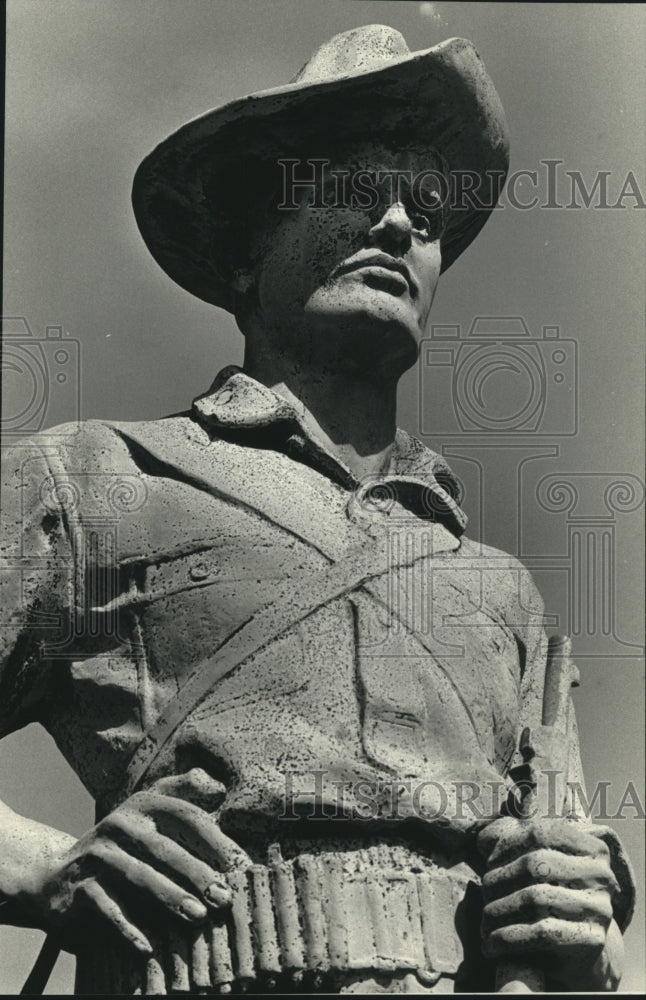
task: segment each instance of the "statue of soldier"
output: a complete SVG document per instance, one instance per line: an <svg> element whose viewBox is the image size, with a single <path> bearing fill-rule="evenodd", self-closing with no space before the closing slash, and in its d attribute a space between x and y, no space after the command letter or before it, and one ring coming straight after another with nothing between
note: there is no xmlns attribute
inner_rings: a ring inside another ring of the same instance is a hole
<svg viewBox="0 0 646 1000"><path fill-rule="evenodd" d="M504 181L509 150L499 98L472 43L457 38L412 54L396 30L372 25L338 35L318 50L290 84L228 104L189 123L155 149L137 171L133 197L137 221L151 253L173 279L196 296L232 312L245 338L244 366L226 369L186 413L139 424L96 421L61 427L10 450L4 489L3 605L13 616L5 634L0 681L0 724L5 734L35 720L44 725L96 801L96 825L78 840L2 808L1 914L3 921L44 928L49 934L41 966L61 947L76 953L78 994L281 992L446 992L494 989L496 962L538 967L549 990L613 990L622 974L622 939L633 901L629 866L612 831L563 815L519 819L510 808L520 726L539 724L546 666L542 603L528 573L516 559L467 539L459 485L443 460L396 426L396 390L399 377L415 362L439 278L483 226ZM483 179L480 203L446 198L450 176L468 173ZM567 775L581 779L576 729L567 703Z"/></svg>

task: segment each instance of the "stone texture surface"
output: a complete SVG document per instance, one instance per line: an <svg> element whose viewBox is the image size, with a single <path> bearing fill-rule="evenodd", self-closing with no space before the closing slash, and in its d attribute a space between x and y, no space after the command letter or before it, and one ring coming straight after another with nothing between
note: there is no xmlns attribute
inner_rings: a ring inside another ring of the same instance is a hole
<svg viewBox="0 0 646 1000"><path fill-rule="evenodd" d="M382 976L397 970L394 987L411 990L410 972L420 990L451 989L458 971L485 985L492 973L479 956L477 890L482 872L473 847L479 814L489 817L513 758L520 719L538 724L545 660L542 603L527 572L514 558L465 540L457 486L443 460L398 431L391 475L379 477L376 500L362 483L348 490L348 470L308 441L283 399L231 369L188 415L146 424L90 423L19 449L12 488L16 492L15 525L23 530L23 557L40 562L43 571L32 579L33 614L57 613L60 626L31 621L29 657L23 645L3 670L3 726L6 732L32 717L43 721L105 814L126 796L127 764L157 715L172 705L197 663L223 644L290 579L306 592L311 577L363 542L378 553L382 572L321 607L223 676L171 735L140 784L149 788L166 775L203 768L227 790L212 816L247 854L249 867L227 875L233 901L229 917L189 930L167 926L151 933L156 956L134 964L128 949L97 940L80 949L79 992L216 990L246 980L297 990L334 987L343 970L371 969ZM446 790L444 809L426 792L415 802L410 793L428 781ZM475 781L483 793L462 808L456 790ZM307 465L286 455L297 436ZM259 446L273 419L275 435L270 449ZM574 730L572 778L581 778ZM431 596L435 624L424 619L425 604ZM24 635L24 606L13 602ZM402 781L394 813L392 788ZM368 792L375 815L364 813ZM118 524L118 546L109 529Z"/></svg>
<svg viewBox="0 0 646 1000"><path fill-rule="evenodd" d="M444 149L454 170L477 170L492 183L488 197L493 209L508 168L508 130L499 96L474 45L466 39L452 38L422 52L410 52L400 32L386 26L370 25L340 34L321 47L288 85L242 98L200 116L159 145L139 167L133 189L133 202L138 224L153 256L174 280L200 298L234 312L235 306L229 277L230 247L213 241L203 203L207 190L212 212L225 224L239 200L247 201L256 161L262 163L286 156L326 155L331 143L344 136L394 134L400 143L421 137L428 155L430 148ZM464 208L451 213L442 243L443 269L447 268L477 235L491 213L486 207L474 208L467 202ZM236 182L243 186L238 196Z"/></svg>
<svg viewBox="0 0 646 1000"><path fill-rule="evenodd" d="M630 871L615 837L576 821L499 815L514 782L518 734L525 725L540 735L547 663L542 601L526 569L515 558L467 539L458 483L442 459L395 425L397 380L415 361L441 271L485 221L420 214L408 185L398 199L384 187L371 209L349 204L320 212L301 201L295 212L262 216L248 235L249 257L224 277L195 232L182 212L135 198L147 240L150 217L174 229L171 256L156 252L173 277L202 296L233 308L246 341L244 370L227 369L187 413L151 422L69 425L9 450L3 469L2 605L6 615L0 674L0 736L35 720L45 726L97 802L97 824L78 840L0 808L0 919L41 926L78 957L77 993L82 995L250 992L445 992L493 989L496 961L504 983L547 973L555 989L613 989L622 970L620 933L631 913ZM164 158L185 142L182 197L202 235L214 224L190 178L195 143L230 136L267 115L278 153L318 93L344 114L344 138L331 150L340 166L405 171L435 163L485 170L506 159L505 125L491 84L471 44L455 39L425 53L408 55L396 32L374 25L331 41L289 86L194 122L145 167L178 194L177 164ZM559 757L571 780L582 781L574 714L568 708ZM352 136L368 90L379 98L384 137ZM429 117L434 143L402 109L402 93ZM411 135L404 149L385 140L393 114Z"/></svg>

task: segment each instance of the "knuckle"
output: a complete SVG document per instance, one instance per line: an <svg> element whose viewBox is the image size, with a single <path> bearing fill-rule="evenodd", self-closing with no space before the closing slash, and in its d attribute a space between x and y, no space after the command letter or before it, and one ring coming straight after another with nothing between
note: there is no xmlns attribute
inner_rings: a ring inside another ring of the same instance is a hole
<svg viewBox="0 0 646 1000"><path fill-rule="evenodd" d="M558 866L558 858L555 858L554 853L545 848L540 848L533 851L524 857L526 861L525 874L530 877L533 883L539 884L548 882L555 878L555 870Z"/></svg>
<svg viewBox="0 0 646 1000"><path fill-rule="evenodd" d="M128 820L123 810L117 810L105 818L100 825L100 831L103 836L112 837L127 832Z"/></svg>
<svg viewBox="0 0 646 1000"><path fill-rule="evenodd" d="M86 856L89 860L103 865L113 863L116 851L113 841L104 837L96 837L88 846L86 852Z"/></svg>
<svg viewBox="0 0 646 1000"><path fill-rule="evenodd" d="M537 822L527 823L527 828L523 837L523 841L526 846L531 849L535 849L543 846L544 840L544 834L540 826Z"/></svg>
<svg viewBox="0 0 646 1000"><path fill-rule="evenodd" d="M106 841L97 837L88 844L85 849L85 859L98 861L104 860L108 850L108 846Z"/></svg>
<svg viewBox="0 0 646 1000"><path fill-rule="evenodd" d="M518 873L524 877L530 876L533 880L533 855L529 854L524 854L517 860L517 867Z"/></svg>
<svg viewBox="0 0 646 1000"><path fill-rule="evenodd" d="M539 944L561 943L557 928L555 926L554 918L544 915L532 925L531 939L534 943Z"/></svg>
<svg viewBox="0 0 646 1000"><path fill-rule="evenodd" d="M118 811L121 811L126 808L137 809L145 805L148 801L151 794L150 790L142 790L137 792L136 792L128 798L124 804L120 807Z"/></svg>
<svg viewBox="0 0 646 1000"><path fill-rule="evenodd" d="M509 817L501 817L487 825L481 833L481 837L485 839L489 838L496 840L511 833L517 829L518 821Z"/></svg>
<svg viewBox="0 0 646 1000"><path fill-rule="evenodd" d="M534 871L537 880L548 880L554 877L554 860L546 851L536 852L534 860Z"/></svg>
<svg viewBox="0 0 646 1000"><path fill-rule="evenodd" d="M527 909L531 908L535 902L535 894L534 887L527 887L519 891L518 897L519 903L522 908Z"/></svg>
<svg viewBox="0 0 646 1000"><path fill-rule="evenodd" d="M539 884L534 887L533 892L533 897L536 903L544 907L548 905L553 901L555 892L554 887L548 884Z"/></svg>
<svg viewBox="0 0 646 1000"><path fill-rule="evenodd" d="M142 815L148 815L154 807L159 797L158 793L152 790L145 790L136 793L127 799L125 803L115 811L115 814L125 815L131 818L135 818Z"/></svg>
<svg viewBox="0 0 646 1000"><path fill-rule="evenodd" d="M545 907L537 893L530 890L523 890L519 895L517 906L513 918L513 922L526 922L533 923L545 915Z"/></svg>
<svg viewBox="0 0 646 1000"><path fill-rule="evenodd" d="M498 848L504 847L505 842L516 829L517 825L516 820L504 817L493 821L481 830L477 840L478 848L481 854L487 856L493 852Z"/></svg>
<svg viewBox="0 0 646 1000"><path fill-rule="evenodd" d="M533 912L547 903L547 896L546 887L541 885L527 887L520 892L520 902L523 908L529 912Z"/></svg>

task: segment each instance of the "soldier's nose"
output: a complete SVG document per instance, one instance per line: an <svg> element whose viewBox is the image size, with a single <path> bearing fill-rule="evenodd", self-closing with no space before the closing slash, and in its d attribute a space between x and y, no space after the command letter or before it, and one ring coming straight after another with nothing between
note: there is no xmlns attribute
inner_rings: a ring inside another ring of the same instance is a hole
<svg viewBox="0 0 646 1000"><path fill-rule="evenodd" d="M403 255L410 248L412 228L411 221L402 203L397 201L389 206L377 223L372 226L368 234L368 241L371 246L378 246L386 252L395 255Z"/></svg>

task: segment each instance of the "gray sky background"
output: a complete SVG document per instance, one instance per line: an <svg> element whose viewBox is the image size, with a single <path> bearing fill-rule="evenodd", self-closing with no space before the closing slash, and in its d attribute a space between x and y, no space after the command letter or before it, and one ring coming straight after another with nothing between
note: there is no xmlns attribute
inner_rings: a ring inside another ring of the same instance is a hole
<svg viewBox="0 0 646 1000"><path fill-rule="evenodd" d="M241 95L285 83L327 37L357 25L379 21L401 30L411 49L425 48L454 35L473 39L502 97L512 136L512 170L539 170L543 195L541 159L562 159L562 170L581 171L589 187L598 171L608 171L609 202L617 201L629 170L646 194L644 103L645 18L638 4L435 3L326 0L8 0L4 314L26 318L36 338L56 324L80 345L81 416L141 420L184 409L222 366L242 358L242 340L230 315L204 304L174 285L150 258L136 228L129 201L132 177L139 162L162 138L193 116ZM442 279L432 321L468 329L475 316L522 316L535 339L544 326L557 326L578 359L578 427L575 435L519 437L516 449L494 437L454 437L446 406L439 407L429 370L409 373L401 383L400 424L437 450L449 445L449 461L465 481L473 535L527 558L559 632L567 625L567 526L564 513L547 512L536 502L537 483L547 474L587 473L587 516L609 515L602 501L603 487L642 468L644 292L644 213L626 196L623 209L504 209L495 213L476 242ZM630 644L640 643L642 598L641 511L615 513L615 637L582 637L575 649L583 680L576 701L587 782L612 781L608 799L617 807L628 779L643 789L644 666ZM89 799L46 735L32 727L5 740L0 757L0 796L16 809L75 834L93 821ZM2 928L0 935L0 992L17 992L36 955L41 934ZM628 965L624 990L644 988L644 896L627 939ZM613 824L624 840L643 884L643 825L630 809ZM45 425L75 418L74 400L67 390L52 394ZM548 401L566 426L576 395L572 384L557 390L551 380ZM486 392L520 399L524 388L512 373L500 373L487 384ZM27 386L13 375L6 380L5 416L14 414ZM48 992L70 992L72 962L68 957L57 967ZM534 193L528 180L516 190L524 200ZM561 202L569 202L569 184L562 173Z"/></svg>

